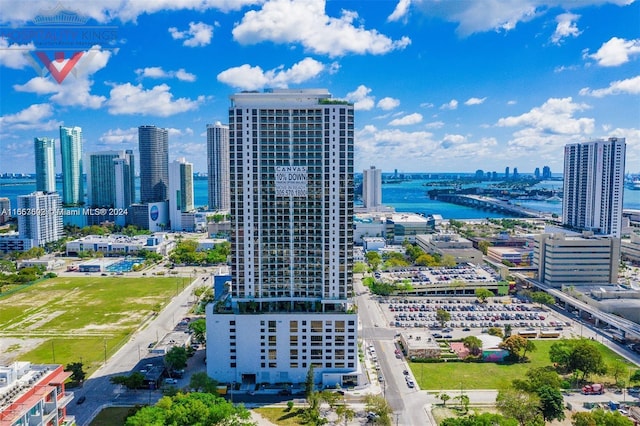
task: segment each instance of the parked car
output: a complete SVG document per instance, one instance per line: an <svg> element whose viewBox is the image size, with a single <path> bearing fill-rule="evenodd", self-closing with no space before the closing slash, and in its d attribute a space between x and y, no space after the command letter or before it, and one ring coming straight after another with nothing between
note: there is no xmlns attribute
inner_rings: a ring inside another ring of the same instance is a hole
<svg viewBox="0 0 640 426"><path fill-rule="evenodd" d="M86 398L85 396L81 396L76 402L77 405L79 405L85 402Z"/></svg>
<svg viewBox="0 0 640 426"><path fill-rule="evenodd" d="M173 378L167 378L166 380L165 378L165 383L168 384L177 384L178 382L178 380Z"/></svg>

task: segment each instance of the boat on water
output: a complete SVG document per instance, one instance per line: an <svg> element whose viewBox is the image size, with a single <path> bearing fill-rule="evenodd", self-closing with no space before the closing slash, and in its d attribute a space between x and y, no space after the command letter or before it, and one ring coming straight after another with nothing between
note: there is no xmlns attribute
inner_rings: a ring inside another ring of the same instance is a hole
<svg viewBox="0 0 640 426"><path fill-rule="evenodd" d="M627 187L630 189L635 190L640 190L640 178L635 178L632 180L628 181Z"/></svg>

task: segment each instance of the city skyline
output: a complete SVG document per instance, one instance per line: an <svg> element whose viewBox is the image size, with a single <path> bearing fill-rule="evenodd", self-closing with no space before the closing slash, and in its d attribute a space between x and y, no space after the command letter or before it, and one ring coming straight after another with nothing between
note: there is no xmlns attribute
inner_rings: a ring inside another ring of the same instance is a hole
<svg viewBox="0 0 640 426"><path fill-rule="evenodd" d="M628 172L640 173L640 140L638 124L640 83L638 67L640 15L638 2L593 0L583 2L531 0L513 2L512 7L488 6L479 14L476 4L427 0L375 2L307 2L304 10L299 1L283 0L256 1L244 0L229 10L216 8L217 1L147 6L134 2L62 5L88 19L86 25L113 27L118 36L86 55L60 85L49 75L38 77L20 49L38 49L23 41L0 38L0 64L4 84L0 87L2 172L31 173L35 164L33 150L23 149L37 137L55 138L58 125L82 126L86 151L135 149L138 125L150 124L169 129L169 160L185 156L198 172L206 172L206 123L225 120L228 97L238 90L260 90L271 87L310 88L327 87L334 97L354 102L358 126L355 130L356 171L374 164L386 171L471 172L477 169L502 172L506 164L525 175L546 164L558 173L562 171L564 145L614 136L627 138ZM36 1L25 4L3 0L2 27L24 27L51 8L50 2ZM206 56L216 56L215 64L201 59ZM271 20L275 13L288 19ZM296 30L309 27L309 34Z"/></svg>

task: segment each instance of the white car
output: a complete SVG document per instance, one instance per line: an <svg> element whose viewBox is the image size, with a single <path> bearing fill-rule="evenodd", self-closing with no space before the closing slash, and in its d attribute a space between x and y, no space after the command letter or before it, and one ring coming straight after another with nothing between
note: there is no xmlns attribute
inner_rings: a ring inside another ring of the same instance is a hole
<svg viewBox="0 0 640 426"><path fill-rule="evenodd" d="M166 380L165 378L165 383L168 384L177 384L178 382L178 380L173 378L167 378Z"/></svg>

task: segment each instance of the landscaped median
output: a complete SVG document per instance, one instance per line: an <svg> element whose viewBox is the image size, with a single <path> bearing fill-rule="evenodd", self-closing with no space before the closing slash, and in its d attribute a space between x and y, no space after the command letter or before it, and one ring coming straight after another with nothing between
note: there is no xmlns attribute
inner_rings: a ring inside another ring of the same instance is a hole
<svg viewBox="0 0 640 426"><path fill-rule="evenodd" d="M82 362L89 375L122 346L142 323L165 306L182 286L180 278L86 277L61 277L45 280L0 299L2 306L0 313L0 364L20 360L36 363L49 363L66 364L72 362Z"/></svg>

